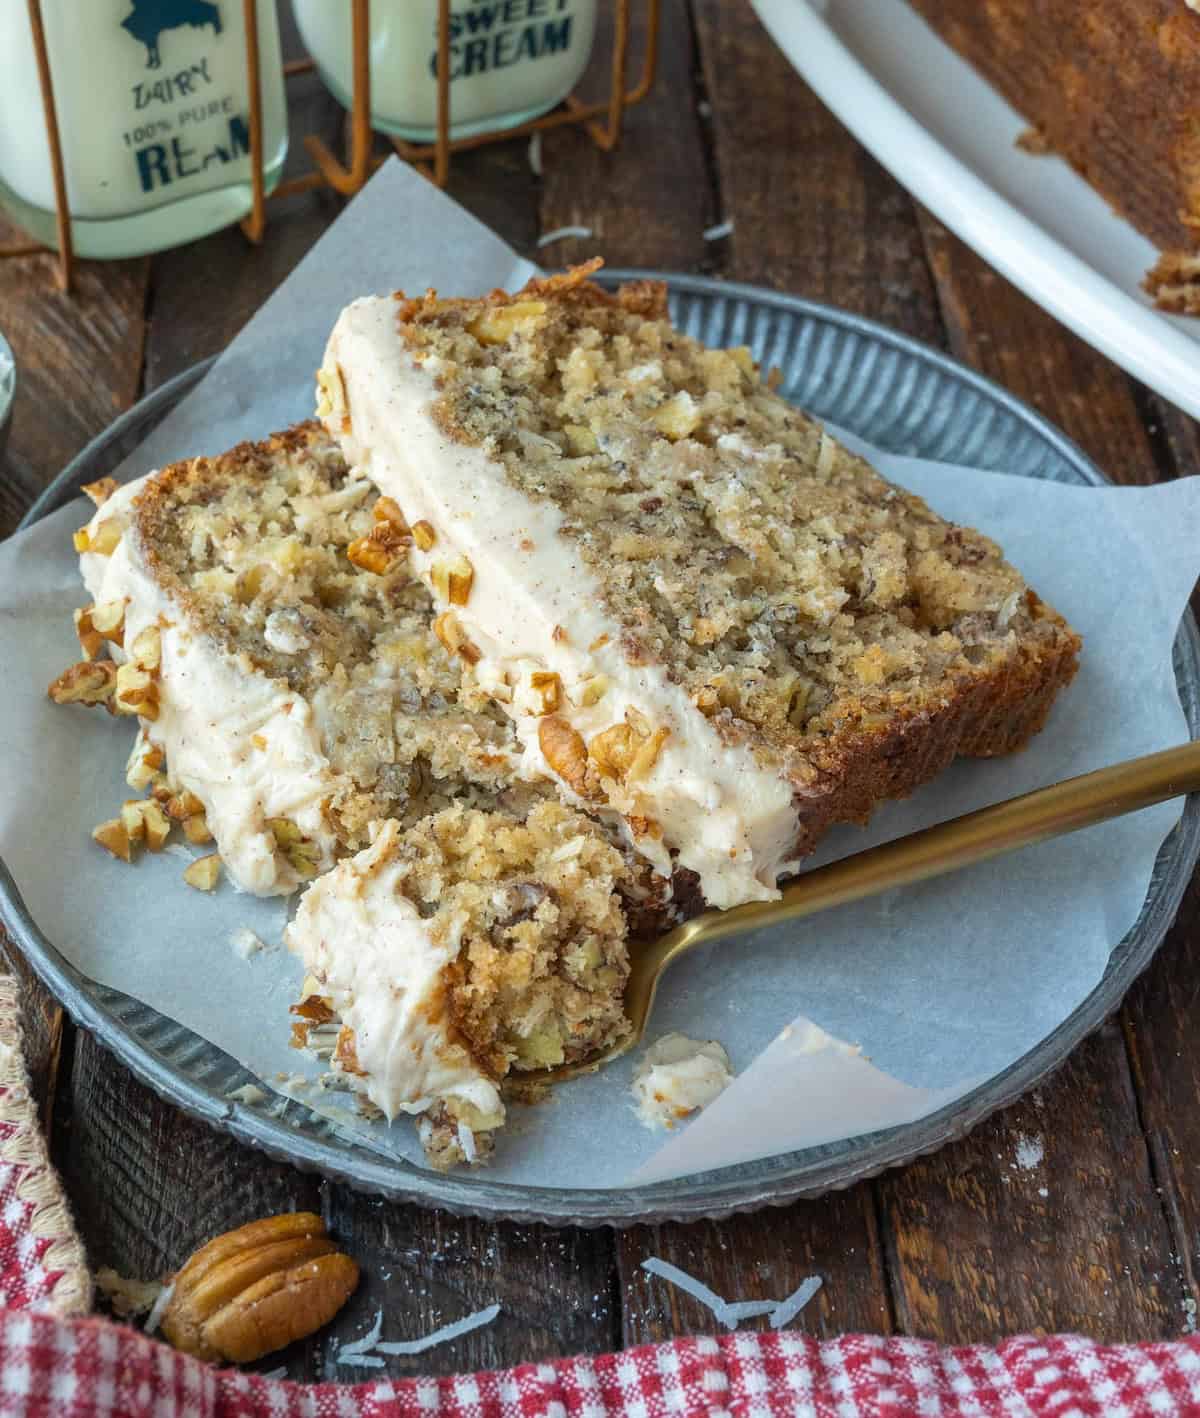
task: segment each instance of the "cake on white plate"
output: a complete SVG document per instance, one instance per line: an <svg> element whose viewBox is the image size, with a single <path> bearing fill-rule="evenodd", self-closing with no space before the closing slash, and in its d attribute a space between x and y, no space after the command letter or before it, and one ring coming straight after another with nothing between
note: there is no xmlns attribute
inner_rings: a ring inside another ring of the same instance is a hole
<svg viewBox="0 0 1200 1418"><path fill-rule="evenodd" d="M1073 677L1080 640L983 535L940 518L918 498L890 484L772 390L744 348L710 350L669 325L664 287L642 282L610 295L586 280L592 266L481 299L375 297L354 301L337 319L319 375L318 414L349 460L396 503L415 540L414 564L437 599L441 640L471 663L476 681L513 717L529 765L555 775L573 803L620 813L631 841L662 870L690 868L711 905L768 898L832 822L864 820L882 799L908 794L960 754L991 755L1016 750L1042 726L1056 693Z"/></svg>

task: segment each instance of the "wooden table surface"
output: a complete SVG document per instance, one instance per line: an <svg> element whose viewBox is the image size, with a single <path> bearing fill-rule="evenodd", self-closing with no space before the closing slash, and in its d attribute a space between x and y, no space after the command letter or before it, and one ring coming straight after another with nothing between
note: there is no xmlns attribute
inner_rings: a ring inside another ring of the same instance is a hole
<svg viewBox="0 0 1200 1418"><path fill-rule="evenodd" d="M283 1356L291 1376L350 1379L380 1374L334 1364L338 1345L362 1334L382 1306L385 1339L410 1338L498 1300L504 1309L496 1324L416 1359L392 1359L389 1373L449 1372L625 1346L713 1329L709 1313L638 1266L650 1254L674 1261L729 1298L784 1297L811 1273L825 1284L796 1323L809 1333L900 1332L957 1344L1023 1331L1076 1331L1111 1341L1175 1337L1194 1328L1200 1224L1200 1055L1189 1023L1200 980L1200 893L1194 883L1171 935L1123 1008L1040 1090L933 1157L838 1195L724 1222L586 1231L486 1223L383 1202L269 1161L165 1105L69 1020L24 968L30 1054L54 1149L93 1264L144 1277L163 1274L209 1236L263 1214L301 1207L319 1211L362 1264L363 1284L335 1324ZM1028 302L911 200L804 87L744 5L721 0L664 0L663 64L654 96L630 114L623 149L603 156L577 131L546 136L541 177L532 170L526 141L509 142L455 160L449 192L522 252L554 265L600 253L608 263L699 271L821 299L888 323L979 368L1052 418L1118 482L1151 483L1200 468L1200 430ZM7 462L0 474L0 536L74 453L142 395L226 343L341 209L335 197L308 194L272 206L267 244L252 249L236 229L152 258L82 266L74 298L56 292L46 257L0 262L0 321L16 350L22 382ZM303 169L300 132L340 133L341 113L311 75L291 82L293 169ZM538 253L538 236L568 226L591 228L590 239L560 239ZM706 241L705 229L728 219L732 234Z"/></svg>

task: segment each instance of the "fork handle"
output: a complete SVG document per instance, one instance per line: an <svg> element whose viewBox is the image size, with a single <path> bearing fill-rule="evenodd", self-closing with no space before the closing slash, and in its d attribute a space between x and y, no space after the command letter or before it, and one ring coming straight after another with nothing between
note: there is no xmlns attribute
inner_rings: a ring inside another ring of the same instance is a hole
<svg viewBox="0 0 1200 1418"><path fill-rule="evenodd" d="M688 946L763 925L795 920L890 889L932 878L1016 849L1085 828L1177 796L1200 790L1200 741L1190 743L1097 770L981 809L805 873L785 887L779 900L744 905L724 912L706 912L691 923Z"/></svg>

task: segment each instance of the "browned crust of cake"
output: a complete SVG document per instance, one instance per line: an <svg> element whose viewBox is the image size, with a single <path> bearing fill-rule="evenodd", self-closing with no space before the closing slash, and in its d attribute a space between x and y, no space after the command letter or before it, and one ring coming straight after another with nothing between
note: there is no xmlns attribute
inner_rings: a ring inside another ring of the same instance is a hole
<svg viewBox="0 0 1200 1418"><path fill-rule="evenodd" d="M809 856L826 830L840 823L866 824L875 808L885 800L905 798L945 770L956 757L995 757L1021 750L1041 730L1058 694L1070 684L1077 671L1081 639L1058 614L1039 604L1039 609L1058 632L1043 642L1024 642L1011 660L973 678L963 677L947 693L895 707L886 726L873 728L851 723L829 740L822 755L822 776L815 785L798 791L795 798L800 824L795 856Z"/></svg>
<svg viewBox="0 0 1200 1418"><path fill-rule="evenodd" d="M461 309L476 312L483 308L500 308L522 300L545 299L581 306L617 308L650 320L665 320L668 316L668 288L664 282L647 279L624 283L615 291L607 291L588 279L605 264L602 257L595 258L547 277L533 277L516 294L497 288L482 297L443 298L431 287L422 297L410 298L401 290L392 295L397 302L397 321L402 334L406 325L423 323L443 317L448 310Z"/></svg>
<svg viewBox="0 0 1200 1418"><path fill-rule="evenodd" d="M1001 0L912 0L913 6L947 42L969 60L1036 128L1049 147L1063 156L1126 218L1164 250L1193 251L1200 242L1200 16L1182 0Z"/></svg>

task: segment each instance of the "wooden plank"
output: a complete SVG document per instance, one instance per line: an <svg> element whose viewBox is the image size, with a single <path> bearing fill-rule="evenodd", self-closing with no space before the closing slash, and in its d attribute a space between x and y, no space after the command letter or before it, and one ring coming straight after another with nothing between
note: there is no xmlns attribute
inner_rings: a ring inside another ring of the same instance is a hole
<svg viewBox="0 0 1200 1418"><path fill-rule="evenodd" d="M867 314L928 342L942 344L942 327L911 199L827 110L786 61L747 6L722 4L720 0L695 0L702 65L711 104L716 166L724 213L734 219L725 272L732 277L766 284Z"/></svg>
<svg viewBox="0 0 1200 1418"><path fill-rule="evenodd" d="M1178 1331L1194 1333L1200 1294L1200 1116L1195 1103L1200 1095L1200 1063L1195 1046L1195 1011L1200 965L1200 877L1191 884L1175 922L1151 968L1131 992L1122 1014L1126 1041L1132 1063L1152 1171L1173 1241L1163 1268L1163 1283Z"/></svg>
<svg viewBox="0 0 1200 1418"><path fill-rule="evenodd" d="M1040 1090L977 1129L969 1138L880 1181L879 1189L899 1326L907 1333L952 1344L990 1342L1021 1331L1078 1332L1112 1343L1176 1337L1184 1326L1179 1283L1169 1263L1171 1240L1156 1191L1119 1027L1110 1021Z"/></svg>
<svg viewBox="0 0 1200 1418"><path fill-rule="evenodd" d="M883 1221L900 1325L908 1331L950 1342L986 1341L1023 1328L1073 1329L1110 1339L1144 1339L1178 1332L1179 1286L1167 1276L1171 1241L1139 1122L1139 1109L1118 1029L1110 1024L1034 1099L1023 1102L964 1141L880 1184ZM1124 374L1020 294L929 215L922 214L922 226L952 351L1033 404L1074 438L1116 481L1150 484L1161 476L1154 440L1147 432L1132 385ZM1035 1167L1026 1164L1039 1150L1045 1156Z"/></svg>
<svg viewBox="0 0 1200 1418"><path fill-rule="evenodd" d="M579 1352L602 1352L620 1345L611 1233L492 1223L379 1202L341 1188L332 1188L330 1219L337 1233L349 1236L371 1263L358 1293L320 1340L317 1373L324 1378L350 1381L379 1377L379 1371L336 1363L339 1346L362 1336L382 1311L384 1340L412 1340L497 1302L503 1307L497 1320L449 1345L434 1348L414 1358L390 1358L387 1372L394 1377L421 1373L444 1374L549 1360Z"/></svg>
<svg viewBox="0 0 1200 1418"><path fill-rule="evenodd" d="M1157 463L1164 476L1189 476L1200 472L1200 424L1160 396L1142 386L1134 384L1133 389L1143 423L1154 448Z"/></svg>
<svg viewBox="0 0 1200 1418"><path fill-rule="evenodd" d="M8 446L0 479L0 538L9 534L32 499L90 439L135 400L140 372L148 266L145 260L79 263L74 292L66 295L55 288L50 256L33 256L0 260L0 307L3 331L14 351L18 374L18 388ZM0 245L16 242L20 232L0 218Z"/></svg>
<svg viewBox="0 0 1200 1418"><path fill-rule="evenodd" d="M783 1300L812 1275L821 1278L822 1288L788 1328L825 1338L846 1331L890 1332L893 1325L871 1187L866 1185L819 1200L716 1222L636 1227L617 1235L624 1345L657 1342L681 1335L720 1333L720 1327L708 1308L669 1282L642 1269L642 1261L652 1257L669 1262L698 1279L727 1301ZM742 1321L741 1330L766 1330L769 1318Z"/></svg>
<svg viewBox="0 0 1200 1418"><path fill-rule="evenodd" d="M575 127L543 135L540 228L545 235L573 225L591 229L591 237L558 240L535 255L544 266L564 266L599 255L611 266L640 266L692 271L718 260L720 251L704 242L702 231L721 218L705 156L702 125L697 107L700 97L692 84L695 62L686 0L663 0L660 75L648 99L627 112L621 146L612 153L602 153L586 133ZM645 33L638 28L630 52L640 57ZM641 26L645 7L634 5L636 24ZM597 70L604 73L603 55L598 57Z"/></svg>

